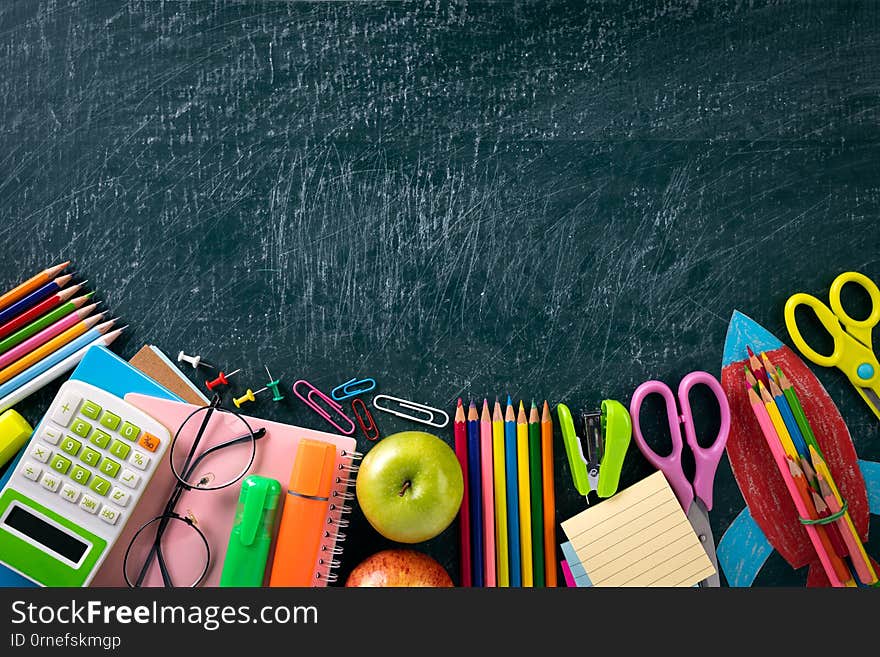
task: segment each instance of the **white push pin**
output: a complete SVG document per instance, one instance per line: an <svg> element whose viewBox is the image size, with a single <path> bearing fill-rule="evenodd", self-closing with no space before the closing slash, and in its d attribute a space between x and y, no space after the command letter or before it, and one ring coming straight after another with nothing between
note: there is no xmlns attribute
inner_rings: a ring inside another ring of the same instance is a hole
<svg viewBox="0 0 880 657"><path fill-rule="evenodd" d="M217 369L213 366L206 362L202 361L201 356L190 356L184 353L184 351L180 351L178 355L178 362L187 362L195 369L199 367L200 365L210 369Z"/></svg>

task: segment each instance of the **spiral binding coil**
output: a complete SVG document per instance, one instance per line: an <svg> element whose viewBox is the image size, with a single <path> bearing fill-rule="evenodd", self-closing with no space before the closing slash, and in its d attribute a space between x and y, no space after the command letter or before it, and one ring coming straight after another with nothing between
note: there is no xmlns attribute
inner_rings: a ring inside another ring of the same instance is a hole
<svg viewBox="0 0 880 657"><path fill-rule="evenodd" d="M329 505L325 531L323 532L315 578L315 586L324 586L338 581L338 575L335 571L341 564L340 558L344 549L340 544L345 542L346 534L339 530L346 528L350 525L350 520L346 516L352 512L354 506L346 503L353 501L356 497L354 491L349 489L354 485L354 480L359 469L358 463L365 455L356 451L341 450L340 455L342 460L337 467L338 472L347 474L347 486L341 487L345 478L341 476L336 476L335 481L336 486L330 495L333 500Z"/></svg>

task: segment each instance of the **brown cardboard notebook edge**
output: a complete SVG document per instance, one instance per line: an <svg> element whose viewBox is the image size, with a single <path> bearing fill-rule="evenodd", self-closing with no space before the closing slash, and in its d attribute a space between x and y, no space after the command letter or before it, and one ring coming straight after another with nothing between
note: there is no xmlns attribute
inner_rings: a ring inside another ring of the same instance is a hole
<svg viewBox="0 0 880 657"><path fill-rule="evenodd" d="M195 394L191 387L182 381L183 375L180 371L164 362L149 345L145 345L128 361L131 365L151 378L169 391L177 395L185 401L198 406L202 406L206 403Z"/></svg>

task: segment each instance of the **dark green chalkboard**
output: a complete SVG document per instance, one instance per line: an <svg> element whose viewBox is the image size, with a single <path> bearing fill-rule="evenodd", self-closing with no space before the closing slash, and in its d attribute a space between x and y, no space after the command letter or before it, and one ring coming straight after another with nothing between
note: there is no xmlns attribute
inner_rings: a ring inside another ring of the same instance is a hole
<svg viewBox="0 0 880 657"><path fill-rule="evenodd" d="M456 397L504 394L591 407L607 396L627 402L635 386L650 377L674 383L693 368L718 372L728 317L737 307L785 339L781 306L793 291L824 292L836 274L852 268L880 278L880 146L878 14L871 3L679 2L476 3L28 2L0 3L0 280L5 286L55 261L70 258L111 310L132 326L115 350L129 358L144 342L196 354L242 372L239 385L262 384L264 364L289 383L300 376L328 389L354 376L374 376L384 392L451 408ZM860 457L880 460L877 422L838 372L817 371L849 422ZM356 512L346 545L342 577L362 558L387 545ZM744 505L725 459L719 472L713 524L718 534ZM569 482L560 441L557 445L559 520L584 508ZM270 418L320 427L322 422L301 405L264 402L258 409ZM458 577L455 529L422 546ZM805 576L772 559L759 582L798 584ZM624 486L648 474L649 467L633 448L625 464ZM35 422L55 392L53 386L19 406ZM385 433L411 426L382 414L377 420Z"/></svg>

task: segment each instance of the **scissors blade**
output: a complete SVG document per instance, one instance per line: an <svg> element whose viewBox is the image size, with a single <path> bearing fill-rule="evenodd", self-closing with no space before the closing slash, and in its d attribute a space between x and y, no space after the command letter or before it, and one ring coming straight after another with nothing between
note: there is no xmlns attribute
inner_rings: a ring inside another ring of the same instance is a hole
<svg viewBox="0 0 880 657"><path fill-rule="evenodd" d="M874 412L880 418L880 397L874 389L870 388L861 388L861 390L871 405Z"/></svg>
<svg viewBox="0 0 880 657"><path fill-rule="evenodd" d="M715 574L708 577L699 583L700 587L720 587L720 577L718 573L718 567L715 543L708 516L708 512L702 500L695 498L688 511L687 517L704 548L715 570Z"/></svg>

